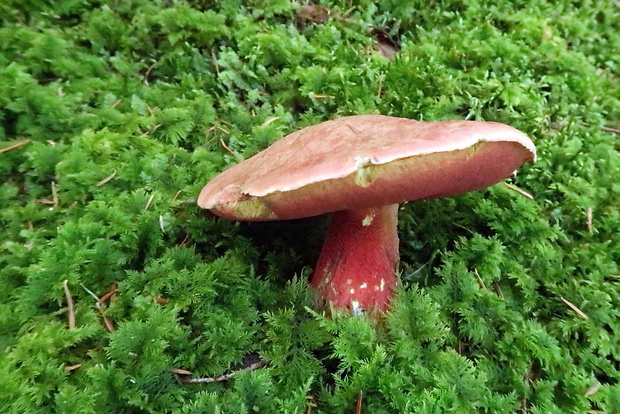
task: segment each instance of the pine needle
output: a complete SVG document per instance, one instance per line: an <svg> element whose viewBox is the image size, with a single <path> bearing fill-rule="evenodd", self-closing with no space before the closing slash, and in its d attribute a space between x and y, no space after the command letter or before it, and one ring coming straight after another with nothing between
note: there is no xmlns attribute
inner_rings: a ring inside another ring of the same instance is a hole
<svg viewBox="0 0 620 414"><path fill-rule="evenodd" d="M59 206L59 201L57 189L56 184L53 180L51 184L52 198L53 208L58 208Z"/></svg>
<svg viewBox="0 0 620 414"><path fill-rule="evenodd" d="M593 219L593 211L592 207L588 207L586 210L586 226L589 234L593 234L594 232L592 221Z"/></svg>
<svg viewBox="0 0 620 414"><path fill-rule="evenodd" d="M230 149L224 141L224 140L220 138L220 143L223 148L232 155L236 157L238 157L238 156L234 151Z"/></svg>
<svg viewBox="0 0 620 414"><path fill-rule="evenodd" d="M0 153L1 153L7 152L21 147L31 142L31 140L30 139L26 139L24 140L18 141L1 148L0 149Z"/></svg>
<svg viewBox="0 0 620 414"><path fill-rule="evenodd" d="M75 329L76 325L74 307L72 296L68 286L68 280L63 280L63 287L65 294L67 302L69 316L68 314L68 322L70 330Z"/></svg>
<svg viewBox="0 0 620 414"><path fill-rule="evenodd" d="M481 289L486 290L487 290L487 288L482 278L481 278L477 269L474 269L474 273L477 279L479 285Z"/></svg>
<svg viewBox="0 0 620 414"><path fill-rule="evenodd" d="M593 395L599 391L602 386L602 384L598 381L596 381L585 391L584 396L587 397Z"/></svg>
<svg viewBox="0 0 620 414"><path fill-rule="evenodd" d="M229 380L233 378L240 373L243 372L254 370L261 368L267 365L267 361L259 361L241 369L230 373L215 377L195 378L186 379L182 379L182 382L191 384L204 383L213 383L224 382Z"/></svg>
<svg viewBox="0 0 620 414"><path fill-rule="evenodd" d="M584 319L589 319L589 317L582 311L576 306L569 301L562 297L560 297L561 300L575 312Z"/></svg>
<svg viewBox="0 0 620 414"><path fill-rule="evenodd" d="M182 190L178 190L175 194L172 200L170 201L174 202L178 199L179 195L184 191Z"/></svg>
<svg viewBox="0 0 620 414"><path fill-rule="evenodd" d="M502 292L501 287L497 282L494 282L494 286L497 294L503 301L505 298L503 294L503 290Z"/></svg>
<svg viewBox="0 0 620 414"><path fill-rule="evenodd" d="M104 322L104 324L106 328L110 332L114 330L114 326L111 320L108 319L104 312L100 298L82 284L81 283L82 288L91 296L95 299L95 305L101 316Z"/></svg>
<svg viewBox="0 0 620 414"><path fill-rule="evenodd" d="M219 75L220 71L219 65L217 61L217 57L216 55L215 48L211 48L211 56L212 64L217 74Z"/></svg>
<svg viewBox="0 0 620 414"><path fill-rule="evenodd" d="M108 176L102 180L96 183L96 186L99 187L105 184L113 179L117 173L117 170L113 170L113 172Z"/></svg>
<svg viewBox="0 0 620 414"><path fill-rule="evenodd" d="M534 199L534 196L522 189L512 184L505 182L504 181L504 185L508 188L530 199Z"/></svg>
<svg viewBox="0 0 620 414"><path fill-rule="evenodd" d="M116 283L112 283L111 288L98 299L98 302L102 304L106 302L107 301L113 301L117 292L118 292L117 285Z"/></svg>
<svg viewBox="0 0 620 414"><path fill-rule="evenodd" d="M275 116L267 119L261 126L266 126L275 121L281 118L277 116Z"/></svg>
<svg viewBox="0 0 620 414"><path fill-rule="evenodd" d="M144 208L144 211L147 211L150 207L154 197L154 193L153 195L152 193L148 200Z"/></svg>

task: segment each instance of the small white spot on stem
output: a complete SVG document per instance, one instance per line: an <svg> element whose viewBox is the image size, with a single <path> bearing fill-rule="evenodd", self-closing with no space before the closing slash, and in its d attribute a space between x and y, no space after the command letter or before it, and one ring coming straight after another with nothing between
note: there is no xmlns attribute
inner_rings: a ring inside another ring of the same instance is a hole
<svg viewBox="0 0 620 414"><path fill-rule="evenodd" d="M355 293L355 289L351 288L350 290L350 294L354 294Z"/></svg>
<svg viewBox="0 0 620 414"><path fill-rule="evenodd" d="M363 309L360 307L359 302L355 301L351 301L351 309L353 314L357 316L361 315L363 313Z"/></svg>
<svg viewBox="0 0 620 414"><path fill-rule="evenodd" d="M364 283L358 287L361 289L363 289L367 288L367 283Z"/></svg>
<svg viewBox="0 0 620 414"><path fill-rule="evenodd" d="M365 227L370 226L372 223L374 219L375 215L373 212L372 214L365 216L362 222L362 225Z"/></svg>
<svg viewBox="0 0 620 414"><path fill-rule="evenodd" d="M380 284L380 291L384 291L385 285L385 281L382 277Z"/></svg>

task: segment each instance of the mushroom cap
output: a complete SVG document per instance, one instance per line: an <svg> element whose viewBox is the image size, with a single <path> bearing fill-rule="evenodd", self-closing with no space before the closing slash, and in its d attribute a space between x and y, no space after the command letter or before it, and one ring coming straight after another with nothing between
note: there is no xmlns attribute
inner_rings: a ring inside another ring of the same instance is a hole
<svg viewBox="0 0 620 414"><path fill-rule="evenodd" d="M197 204L224 218L249 221L288 219L307 217L341 210L356 209L430 198L448 197L487 187L512 175L520 166L536 157L534 143L524 134L509 125L491 122L467 121L426 122L380 115L357 115L328 121L293 132L252 157L234 166L215 177L202 189Z"/></svg>

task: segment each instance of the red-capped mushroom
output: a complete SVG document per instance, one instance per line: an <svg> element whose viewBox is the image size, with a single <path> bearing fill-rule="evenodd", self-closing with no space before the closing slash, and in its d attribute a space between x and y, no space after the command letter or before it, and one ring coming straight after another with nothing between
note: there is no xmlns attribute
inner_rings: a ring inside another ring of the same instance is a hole
<svg viewBox="0 0 620 414"><path fill-rule="evenodd" d="M344 308L355 312L385 312L398 282L396 269L399 258L397 228L398 204L407 201L453 196L490 186L510 176L524 163L535 159L535 146L526 135L507 125L490 122L464 121L427 122L377 115L361 115L341 118L301 129L276 142L265 150L218 175L203 188L197 204L224 218L248 221L283 220L332 213L332 221L311 282L321 298L336 308Z"/></svg>

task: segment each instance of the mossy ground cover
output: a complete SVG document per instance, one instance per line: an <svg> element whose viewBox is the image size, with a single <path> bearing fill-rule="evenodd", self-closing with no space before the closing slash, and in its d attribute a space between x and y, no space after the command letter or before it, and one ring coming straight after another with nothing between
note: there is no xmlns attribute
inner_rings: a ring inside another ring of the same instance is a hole
<svg viewBox="0 0 620 414"><path fill-rule="evenodd" d="M325 1L304 6L288 0L218 1L114 0L7 0L0 4L0 410L4 413L324 413L355 412L374 413L551 413L620 412L620 6L614 1ZM400 224L402 285L392 310L378 329L364 317L328 319L317 311L306 281L320 246L325 224L322 219L276 224L244 225L214 218L193 204L198 192L208 179L295 129L342 115L378 113L422 120L472 119L505 122L529 134L539 147L539 161L524 168L511 183L532 195L533 200L502 184L454 199L410 203L402 208ZM217 378L259 361L258 366L220 382L188 384L186 378Z"/></svg>

